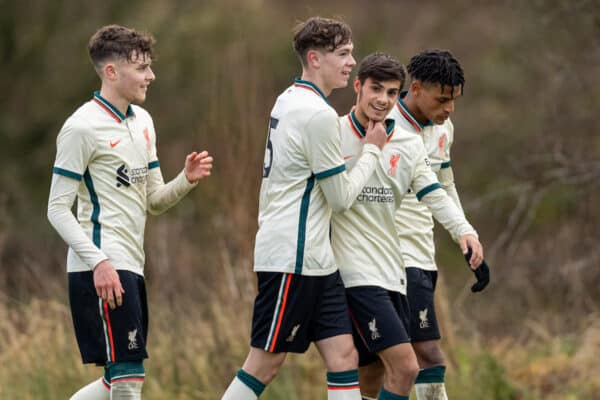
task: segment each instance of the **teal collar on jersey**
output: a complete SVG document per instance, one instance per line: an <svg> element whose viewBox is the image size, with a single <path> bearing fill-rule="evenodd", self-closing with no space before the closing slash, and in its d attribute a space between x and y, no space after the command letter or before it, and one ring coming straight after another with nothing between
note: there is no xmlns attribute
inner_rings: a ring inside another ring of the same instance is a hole
<svg viewBox="0 0 600 400"><path fill-rule="evenodd" d="M403 101L403 98L407 95L407 91L402 91L398 99L397 106L400 112L404 117L419 133L427 126L432 126L434 122L428 121L423 125L419 123L415 117L411 114L406 105Z"/></svg>
<svg viewBox="0 0 600 400"><path fill-rule="evenodd" d="M131 106L129 104L125 116L113 105L108 101L101 96L99 91L95 91L93 96L93 100L97 103L106 111L118 122L120 123L128 117L132 117L136 115L135 114Z"/></svg>
<svg viewBox="0 0 600 400"><path fill-rule="evenodd" d="M309 81L303 80L295 77L294 82L294 86L303 88L315 92L315 93L323 98L324 101L328 103L327 98L319 88L313 83Z"/></svg>
<svg viewBox="0 0 600 400"><path fill-rule="evenodd" d="M365 137L366 133L366 129L361 125L356 116L354 111L351 111L349 115L349 119L354 130L360 137ZM395 125L395 121L392 119L386 119L385 121L386 129L386 133L389 139L393 133Z"/></svg>

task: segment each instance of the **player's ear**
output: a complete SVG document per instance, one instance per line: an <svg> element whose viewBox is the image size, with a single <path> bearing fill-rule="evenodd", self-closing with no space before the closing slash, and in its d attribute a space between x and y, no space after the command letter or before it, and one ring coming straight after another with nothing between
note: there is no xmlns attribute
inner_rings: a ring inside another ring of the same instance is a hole
<svg viewBox="0 0 600 400"><path fill-rule="evenodd" d="M312 67L313 68L319 68L320 66L320 54L318 50L311 49L310 51L309 49L306 56L308 65Z"/></svg>
<svg viewBox="0 0 600 400"><path fill-rule="evenodd" d="M416 95L418 95L422 88L423 87L421 81L417 80L413 80L410 85L409 87L409 91Z"/></svg>
<svg viewBox="0 0 600 400"><path fill-rule="evenodd" d="M113 81L117 79L118 74L116 65L114 63L108 62L102 67L103 75L103 77L111 81Z"/></svg>
<svg viewBox="0 0 600 400"><path fill-rule="evenodd" d="M353 85L355 93L358 94L360 92L361 84L359 79L358 76L354 78L354 80Z"/></svg>

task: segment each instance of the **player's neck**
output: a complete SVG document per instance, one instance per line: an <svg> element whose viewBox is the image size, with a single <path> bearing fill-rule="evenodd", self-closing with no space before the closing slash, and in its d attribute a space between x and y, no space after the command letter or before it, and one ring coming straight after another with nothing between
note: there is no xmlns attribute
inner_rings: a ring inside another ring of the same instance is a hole
<svg viewBox="0 0 600 400"><path fill-rule="evenodd" d="M312 83L316 85L327 98L331 93L333 89L326 85L325 80L315 71L308 70L303 68L301 79Z"/></svg>
<svg viewBox="0 0 600 400"><path fill-rule="evenodd" d="M126 115L130 102L126 99L119 95L118 92L109 86L103 84L100 90L100 96L109 102L119 111L124 115Z"/></svg>
<svg viewBox="0 0 600 400"><path fill-rule="evenodd" d="M367 128L369 120L368 118L361 108L360 109L358 105L355 107L354 114L355 118L356 118L363 128Z"/></svg>
<svg viewBox="0 0 600 400"><path fill-rule="evenodd" d="M408 110L413 117L422 125L427 124L429 120L421 113L416 103L415 97L411 96L411 91L409 90L406 95L402 100Z"/></svg>

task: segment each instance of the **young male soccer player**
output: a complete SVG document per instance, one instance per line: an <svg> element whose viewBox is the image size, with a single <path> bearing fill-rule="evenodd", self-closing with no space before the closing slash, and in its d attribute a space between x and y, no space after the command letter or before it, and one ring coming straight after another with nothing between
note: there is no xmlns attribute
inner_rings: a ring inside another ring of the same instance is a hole
<svg viewBox="0 0 600 400"><path fill-rule="evenodd" d="M344 210L350 206L374 170L386 138L384 127L372 127L367 134L362 152L356 154L357 162L352 172L346 173L340 145L338 114L328 105L326 96L334 89L346 86L355 61L352 55L353 46L350 27L339 21L315 17L299 25L294 36L294 48L302 62L302 77L279 96L271 112L259 204L259 228L256 236L254 266L258 279L258 294L255 301L252 328L251 347L247 359L222 397L227 400L255 400L278 371L288 352L303 353L313 341L324 361L327 370L328 400L360 400L357 371L357 354L353 344L344 289L329 241L331 210Z"/></svg>
<svg viewBox="0 0 600 400"><path fill-rule="evenodd" d="M440 343L440 337L434 304L434 293L437 277L432 215L419 201L414 193L407 196L396 216L396 222L400 237L400 246L406 267L411 320L410 336L421 370L417 378L415 387L418 400L443 400L447 398L445 387L445 362ZM454 102L462 93L465 80L463 71L458 61L449 51L430 49L413 56L407 68L411 79L410 87L401 97L389 116L395 120L397 126L403 127L424 142L433 171L435 171L442 186L462 212L461 204L455 187L450 158L450 150L454 137L454 129L449 117L454 110ZM470 266L474 270L484 267L481 260L470 259ZM369 385L374 385L377 380L370 374ZM478 290L484 289L485 282Z"/></svg>
<svg viewBox="0 0 600 400"><path fill-rule="evenodd" d="M210 175L213 160L206 151L187 154L183 171L169 183L164 183L156 151L156 137L152 119L146 110L136 105L144 102L148 86L156 78L151 68L154 39L150 36L122 26L110 25L100 29L91 38L88 48L92 63L101 80L101 88L66 121L57 137L57 152L49 198L48 219L69 246L67 262L69 295L76 336L84 363L95 363L105 367L104 377L79 390L71 400L140 399L144 376L143 360L147 358L146 345L148 317L144 279L144 230L147 212L158 215L175 204L204 177ZM78 201L77 221L70 210L76 197Z"/></svg>
<svg viewBox="0 0 600 400"><path fill-rule="evenodd" d="M474 230L441 187L430 167L423 143L417 136L401 127L394 127L393 121L387 121L388 141L377 167L353 205L347 212L334 214L332 228L332 240L334 252L346 290L349 308L354 326L355 344L359 352L361 367L381 359L385 369L384 383L377 399L407 399L419 368L409 337L409 315L403 264L394 216L405 194L412 190L460 244L463 249L471 248L478 258L482 250ZM342 149L348 168L352 171L356 155L360 153L366 124L381 124L396 102L405 77L401 63L387 55L375 52L362 60L354 83L357 99L353 112L340 118L342 137ZM363 394L374 397L377 393L367 393Z"/></svg>

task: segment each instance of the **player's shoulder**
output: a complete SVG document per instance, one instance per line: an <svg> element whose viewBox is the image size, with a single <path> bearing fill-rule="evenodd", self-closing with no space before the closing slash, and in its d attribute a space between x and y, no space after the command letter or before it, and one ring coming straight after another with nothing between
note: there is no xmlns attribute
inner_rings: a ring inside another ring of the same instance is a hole
<svg viewBox="0 0 600 400"><path fill-rule="evenodd" d="M75 130L80 131L91 132L92 128L91 121L98 116L98 111L92 101L88 101L79 107L68 117L63 125L62 130Z"/></svg>
<svg viewBox="0 0 600 400"><path fill-rule="evenodd" d="M423 142L420 136L413 131L412 128L396 123L394 128L394 132L389 144L393 145L406 146L413 148L419 148L423 147Z"/></svg>
<svg viewBox="0 0 600 400"><path fill-rule="evenodd" d="M332 107L328 104L327 99L317 86L308 81L297 80L282 93L281 93L277 100L276 104L279 104L280 106L296 110L316 111L321 109L334 111Z"/></svg>
<svg viewBox="0 0 600 400"><path fill-rule="evenodd" d="M140 118L152 121L152 118L150 114L147 110L140 106L139 105L131 104L131 107L133 112L136 117L136 118Z"/></svg>

